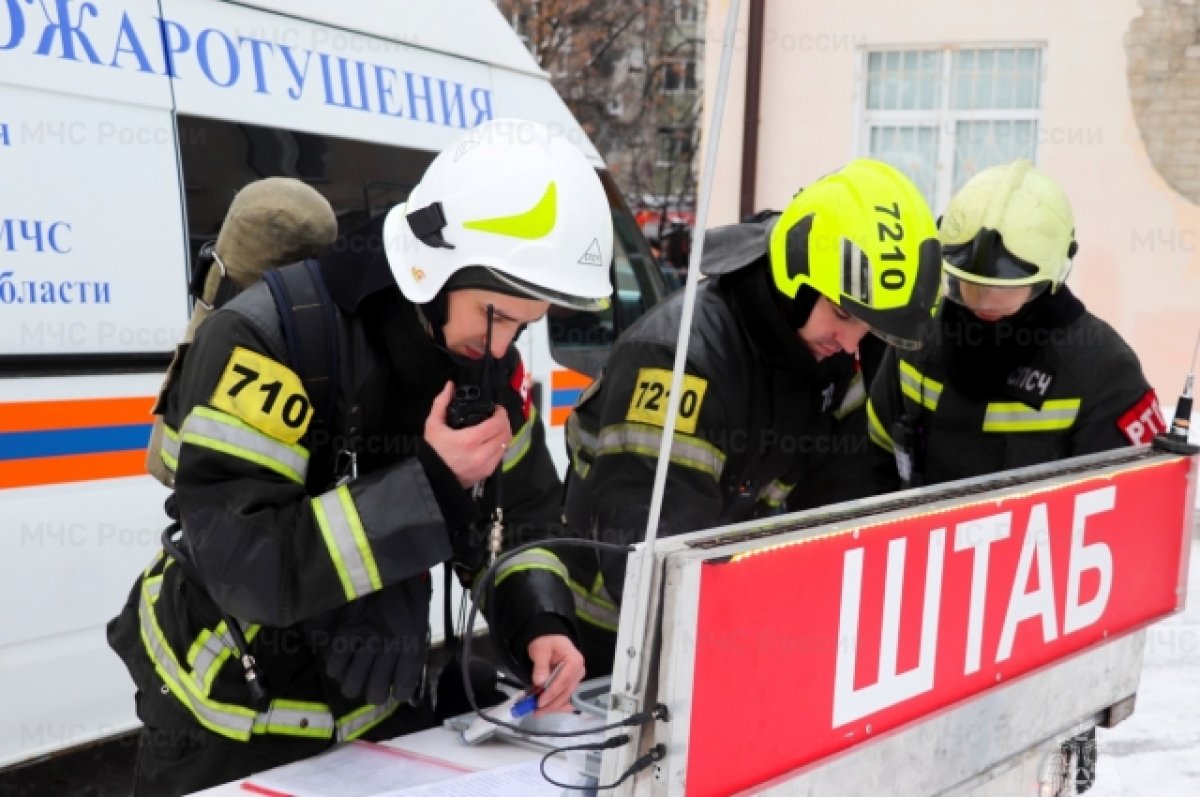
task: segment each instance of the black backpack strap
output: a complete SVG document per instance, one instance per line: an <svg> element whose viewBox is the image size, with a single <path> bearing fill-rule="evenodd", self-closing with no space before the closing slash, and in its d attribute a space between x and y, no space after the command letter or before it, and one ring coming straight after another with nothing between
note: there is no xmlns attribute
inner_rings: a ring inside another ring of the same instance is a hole
<svg viewBox="0 0 1200 797"><path fill-rule="evenodd" d="M320 429L330 440L337 399L340 368L337 311L321 276L317 262L312 259L263 272L263 277L274 299L287 344L290 363L300 377L314 409L314 421L309 430Z"/></svg>

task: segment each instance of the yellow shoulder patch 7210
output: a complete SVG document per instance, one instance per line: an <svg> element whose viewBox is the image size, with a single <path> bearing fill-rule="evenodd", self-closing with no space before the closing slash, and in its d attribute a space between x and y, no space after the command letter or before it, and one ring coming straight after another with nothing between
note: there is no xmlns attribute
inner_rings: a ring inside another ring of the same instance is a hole
<svg viewBox="0 0 1200 797"><path fill-rule="evenodd" d="M238 346L231 355L224 372L210 400L212 406L230 413L256 429L276 439L289 443L295 443L303 436L311 419L312 407L299 377L289 368L266 356Z"/></svg>
<svg viewBox="0 0 1200 797"><path fill-rule="evenodd" d="M667 413L672 372L662 368L641 368L638 373L626 420L664 427ZM703 378L684 374L676 427L678 431L690 434L695 432L702 404L709 382Z"/></svg>

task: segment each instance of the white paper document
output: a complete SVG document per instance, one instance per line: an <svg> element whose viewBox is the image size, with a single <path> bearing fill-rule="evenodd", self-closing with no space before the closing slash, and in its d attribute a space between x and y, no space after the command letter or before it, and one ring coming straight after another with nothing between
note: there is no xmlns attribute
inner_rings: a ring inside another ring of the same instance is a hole
<svg viewBox="0 0 1200 797"><path fill-rule="evenodd" d="M499 768L474 772L452 778L387 792L377 797L543 797L557 797L563 794L563 788L551 784L541 775L539 758L521 763ZM550 760L546 766L547 773L560 783L578 785L581 781L565 766Z"/></svg>
<svg viewBox="0 0 1200 797"><path fill-rule="evenodd" d="M473 771L464 767L390 747L360 741L346 744L316 756L256 774L242 784L242 790L250 794L266 795L270 797L369 797L373 795L394 794L397 789L456 777Z"/></svg>

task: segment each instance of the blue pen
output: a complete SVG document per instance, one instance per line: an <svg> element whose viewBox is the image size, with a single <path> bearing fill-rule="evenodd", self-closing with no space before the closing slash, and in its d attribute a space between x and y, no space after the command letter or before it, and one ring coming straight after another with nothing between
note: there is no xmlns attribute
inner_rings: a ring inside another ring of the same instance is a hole
<svg viewBox="0 0 1200 797"><path fill-rule="evenodd" d="M541 686L531 686L526 695L514 703L510 711L512 718L518 719L531 713L537 709L539 697L552 683L563 667L563 663L559 662Z"/></svg>

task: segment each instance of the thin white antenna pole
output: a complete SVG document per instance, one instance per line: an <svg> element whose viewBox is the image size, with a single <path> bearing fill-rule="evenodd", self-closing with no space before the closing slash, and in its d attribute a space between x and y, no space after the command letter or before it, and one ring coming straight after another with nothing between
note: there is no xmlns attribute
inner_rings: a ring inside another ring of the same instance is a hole
<svg viewBox="0 0 1200 797"><path fill-rule="evenodd" d="M710 135L706 143L698 209L692 249L690 254L680 326L662 441L659 452L645 537L645 546L641 553L643 566L637 569L639 576L633 596L625 593L624 599L637 599L636 607L648 607L652 575L651 569L661 514L666 475L670 462L670 451L678 414L698 282L718 147L731 66L740 0L731 0L725 25L720 66L709 126ZM632 648L625 653L631 659L629 672L636 678L634 691L638 697L644 694L646 684L642 668L645 651L641 649L649 619L648 610L637 614Z"/></svg>

